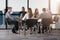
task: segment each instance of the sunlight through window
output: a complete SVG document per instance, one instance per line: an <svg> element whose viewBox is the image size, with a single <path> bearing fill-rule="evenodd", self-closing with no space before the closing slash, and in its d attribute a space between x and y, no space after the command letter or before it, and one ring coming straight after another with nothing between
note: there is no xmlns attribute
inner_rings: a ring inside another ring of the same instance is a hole
<svg viewBox="0 0 60 40"><path fill-rule="evenodd" d="M60 5L59 7L60 3L60 0L51 0L51 10L53 14L58 14L59 12L59 11Z"/></svg>

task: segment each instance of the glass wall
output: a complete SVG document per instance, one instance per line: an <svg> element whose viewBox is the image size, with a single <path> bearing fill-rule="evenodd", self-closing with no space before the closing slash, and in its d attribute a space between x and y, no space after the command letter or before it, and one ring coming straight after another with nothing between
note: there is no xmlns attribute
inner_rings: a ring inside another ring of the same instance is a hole
<svg viewBox="0 0 60 40"><path fill-rule="evenodd" d="M48 4L49 4L48 1L50 0L29 0L29 7L32 8L32 9L34 13L35 8L38 8L40 13L42 12L42 8L48 8L49 7Z"/></svg>
<svg viewBox="0 0 60 40"><path fill-rule="evenodd" d="M5 0L0 0L0 10L4 11L5 7Z"/></svg>
<svg viewBox="0 0 60 40"><path fill-rule="evenodd" d="M0 25L5 24L4 23L4 22L3 19L4 21L3 15L5 7L6 0L0 0ZM1 27L2 26L0 26L0 27Z"/></svg>
<svg viewBox="0 0 60 40"><path fill-rule="evenodd" d="M34 13L35 8L38 8L39 9L39 13L43 12L42 11L42 8L49 8L49 0L29 0L29 7L32 8L32 9ZM24 6L27 11L27 5L28 7L27 2L27 0L8 0L8 7L12 7L13 9L13 11L21 11L21 7L23 7ZM60 12L60 0L50 0L50 6L52 14L59 14ZM5 23L3 21L3 17L4 19L3 15L1 15L2 14L4 14L2 12L4 11L6 4L5 5L6 1L7 0L0 0L0 23L1 24Z"/></svg>
<svg viewBox="0 0 60 40"><path fill-rule="evenodd" d="M8 0L8 7L12 7L13 9L13 11L20 11L22 9L20 8L24 6L27 10L27 0Z"/></svg>
<svg viewBox="0 0 60 40"><path fill-rule="evenodd" d="M50 1L51 5L51 12L54 14L59 14L60 10L60 0L52 0Z"/></svg>
<svg viewBox="0 0 60 40"><path fill-rule="evenodd" d="M60 28L59 25L60 25L59 23L60 23L60 15L59 15L60 14L60 0L50 0L50 8L51 8L51 12L52 12L52 14L57 14L58 17L59 17L59 19L58 22L56 22L55 26L52 27L59 29ZM55 15L52 15L55 16ZM58 22L59 22L59 23ZM58 24L58 25L57 24Z"/></svg>
<svg viewBox="0 0 60 40"><path fill-rule="evenodd" d="M14 17L19 16L20 16L19 13L20 10L21 12L21 8L24 7L25 7L26 11L27 9L27 0L8 0L8 7L12 7L13 15ZM8 28L10 28L9 26Z"/></svg>

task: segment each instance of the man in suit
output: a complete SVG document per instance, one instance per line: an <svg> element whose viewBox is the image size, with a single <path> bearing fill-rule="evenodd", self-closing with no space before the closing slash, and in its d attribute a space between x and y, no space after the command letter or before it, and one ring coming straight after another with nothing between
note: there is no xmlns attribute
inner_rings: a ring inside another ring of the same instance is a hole
<svg viewBox="0 0 60 40"><path fill-rule="evenodd" d="M5 23L7 26L7 22L13 24L14 24L14 26L12 30L12 32L17 34L18 28L19 28L18 25L18 21L16 20L15 19L11 14L12 10L12 7L8 7L8 10L5 15Z"/></svg>

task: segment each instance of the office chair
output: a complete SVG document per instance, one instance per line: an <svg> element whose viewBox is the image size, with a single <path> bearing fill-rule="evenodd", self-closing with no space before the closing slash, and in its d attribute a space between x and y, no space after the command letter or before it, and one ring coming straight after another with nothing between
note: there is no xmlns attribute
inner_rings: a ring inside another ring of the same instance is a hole
<svg viewBox="0 0 60 40"><path fill-rule="evenodd" d="M45 27L41 29L44 30L44 28L46 33L49 29L50 32L50 24L52 24L52 20L48 18L44 18L43 20L42 18L42 26L43 26ZM45 30L45 28L46 28L46 29Z"/></svg>
<svg viewBox="0 0 60 40"><path fill-rule="evenodd" d="M37 23L37 19L27 19L25 23L25 24L29 30L29 27L35 27L33 26ZM25 28L26 28L26 27L25 26ZM25 32L26 34L26 31Z"/></svg>

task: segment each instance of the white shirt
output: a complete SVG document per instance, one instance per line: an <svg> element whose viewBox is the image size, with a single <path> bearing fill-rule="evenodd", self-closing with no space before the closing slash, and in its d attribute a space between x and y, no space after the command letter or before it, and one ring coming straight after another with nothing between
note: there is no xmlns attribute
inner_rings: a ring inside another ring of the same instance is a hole
<svg viewBox="0 0 60 40"><path fill-rule="evenodd" d="M33 16L30 18L29 17L29 13L25 14L25 16L21 19L23 20L28 19L33 19L34 17Z"/></svg>
<svg viewBox="0 0 60 40"><path fill-rule="evenodd" d="M46 18L51 18L53 16L49 13L41 13L40 16L41 19Z"/></svg>
<svg viewBox="0 0 60 40"><path fill-rule="evenodd" d="M39 19L39 17L40 15L38 14L38 15L36 15L37 17L36 18L34 17L34 19ZM34 15L33 15L34 16Z"/></svg>

